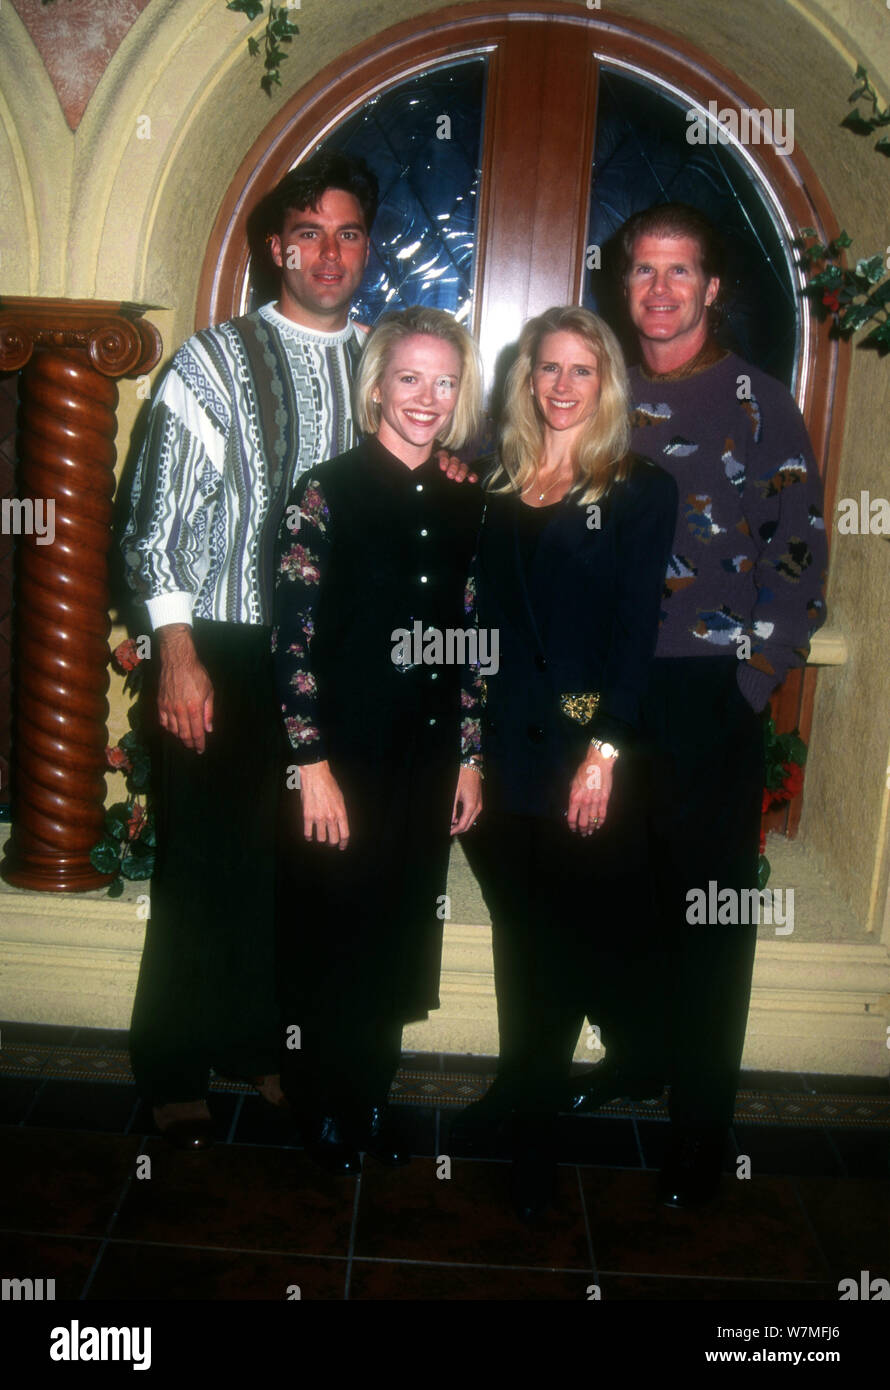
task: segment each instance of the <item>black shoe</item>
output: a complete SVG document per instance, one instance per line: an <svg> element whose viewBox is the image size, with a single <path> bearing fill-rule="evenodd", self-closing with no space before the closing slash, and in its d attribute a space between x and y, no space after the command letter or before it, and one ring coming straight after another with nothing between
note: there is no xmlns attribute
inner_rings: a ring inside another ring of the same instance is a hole
<svg viewBox="0 0 890 1390"><path fill-rule="evenodd" d="M625 1098L636 1101L648 1100L661 1096L665 1083L654 1078L625 1071L616 1066L610 1067L604 1062L597 1066L589 1079L573 1078L563 1095L560 1108L563 1112L580 1113L598 1108L620 1098Z"/></svg>
<svg viewBox="0 0 890 1390"><path fill-rule="evenodd" d="M351 1175L360 1172L361 1162L358 1150L345 1136L339 1121L332 1116L325 1116L303 1125L306 1153L327 1172L336 1175Z"/></svg>
<svg viewBox="0 0 890 1390"><path fill-rule="evenodd" d="M448 1138L463 1148L475 1148L503 1134L516 1106L515 1088L496 1079L483 1097L464 1108L451 1124Z"/></svg>
<svg viewBox="0 0 890 1390"><path fill-rule="evenodd" d="M214 1141L213 1125L211 1120L196 1119L176 1121L168 1125L161 1131L167 1143L178 1149L194 1152L204 1150L212 1146Z"/></svg>
<svg viewBox="0 0 890 1390"><path fill-rule="evenodd" d="M412 1153L398 1133L398 1129L390 1108L385 1106L372 1106L361 1129L360 1146L370 1155L383 1165L390 1167L401 1167L411 1162Z"/></svg>
<svg viewBox="0 0 890 1390"><path fill-rule="evenodd" d="M702 1206L715 1196L719 1188L727 1131L722 1127L695 1130L683 1129L674 1135L666 1162L659 1176L657 1187L657 1198L660 1203L674 1208L690 1209Z"/></svg>
<svg viewBox="0 0 890 1390"><path fill-rule="evenodd" d="M550 1150L537 1148L517 1153L512 1165L511 1176L511 1195L514 1211L521 1221L529 1223L541 1216L553 1203L556 1169L555 1161Z"/></svg>

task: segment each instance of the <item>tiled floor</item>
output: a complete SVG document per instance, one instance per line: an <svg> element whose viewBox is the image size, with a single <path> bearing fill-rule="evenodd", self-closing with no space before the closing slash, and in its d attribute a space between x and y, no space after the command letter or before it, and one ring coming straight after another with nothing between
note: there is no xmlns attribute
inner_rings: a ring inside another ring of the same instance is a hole
<svg viewBox="0 0 890 1390"><path fill-rule="evenodd" d="M719 1201L699 1215L656 1207L652 1192L667 1133L662 1106L628 1105L595 1115L563 1118L557 1206L532 1229L517 1222L506 1199L509 1165L499 1153L469 1160L449 1140L456 1080L481 1088L492 1059L424 1055L403 1058L400 1094L430 1097L430 1104L399 1104L416 1156L409 1167L392 1172L367 1159L360 1178L330 1178L306 1159L286 1118L243 1088L216 1091L211 1100L219 1142L204 1154L174 1153L155 1133L150 1114L127 1082L65 1079L68 1053L53 1067L39 1046L57 1044L100 1069L126 1046L125 1035L3 1025L0 1085L0 1273L3 1277L56 1279L56 1299L251 1300L288 1298L335 1300L587 1300L597 1284L604 1299L643 1302L674 1300L837 1301L839 1279L869 1274L890 1279L890 1088L887 1081L745 1073ZM750 1159L750 1178L737 1177L740 1155ZM16 1045L19 1073L8 1074Z"/></svg>

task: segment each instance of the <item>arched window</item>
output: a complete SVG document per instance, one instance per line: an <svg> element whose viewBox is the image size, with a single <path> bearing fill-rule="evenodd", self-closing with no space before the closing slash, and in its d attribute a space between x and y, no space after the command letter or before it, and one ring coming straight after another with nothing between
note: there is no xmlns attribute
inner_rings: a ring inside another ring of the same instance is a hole
<svg viewBox="0 0 890 1390"><path fill-rule="evenodd" d="M483 6L449 8L398 25L355 49L318 75L285 106L248 153L222 204L205 259L197 312L198 326L223 319L248 307L245 219L250 208L285 172L314 149L327 144L362 153L377 170L385 194L369 269L356 308L368 320L387 304L426 302L450 308L477 333L490 385L502 350L515 340L525 318L554 304L587 303L609 315L609 254L595 270L591 247L606 249L620 222L635 209L678 198L699 206L724 228L730 248L730 309L727 326L734 348L789 384L804 411L831 507L842 420L833 403L842 399L844 378L835 341L811 323L798 298L803 281L789 244L801 226L813 226L827 242L839 229L805 154L770 143L691 143L693 111L707 119L709 108L762 111L768 104L720 65L675 37L637 21L606 19L555 0L522 10L508 0L491 0ZM815 673L792 673L773 705L780 726L809 728Z"/></svg>

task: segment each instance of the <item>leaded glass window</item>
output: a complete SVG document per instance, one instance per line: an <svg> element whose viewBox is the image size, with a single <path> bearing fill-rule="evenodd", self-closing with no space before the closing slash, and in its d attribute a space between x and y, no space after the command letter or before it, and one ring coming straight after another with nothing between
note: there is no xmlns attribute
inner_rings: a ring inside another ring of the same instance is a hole
<svg viewBox="0 0 890 1390"><path fill-rule="evenodd" d="M486 77L486 59L475 56L413 77L378 95L345 121L318 146L364 158L380 181L380 206L372 234L368 268L351 313L363 322L372 324L385 309L421 304L450 311L461 321L470 323L473 304L477 233L477 214Z"/></svg>

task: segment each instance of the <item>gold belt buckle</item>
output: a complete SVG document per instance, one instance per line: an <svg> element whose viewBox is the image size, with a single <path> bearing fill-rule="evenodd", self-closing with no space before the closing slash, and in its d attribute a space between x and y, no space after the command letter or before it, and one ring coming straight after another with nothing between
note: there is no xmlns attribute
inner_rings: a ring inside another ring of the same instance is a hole
<svg viewBox="0 0 890 1390"><path fill-rule="evenodd" d="M595 692L575 694L561 694L559 698L561 712L578 724L585 725L591 722L595 715L600 701L600 692Z"/></svg>

